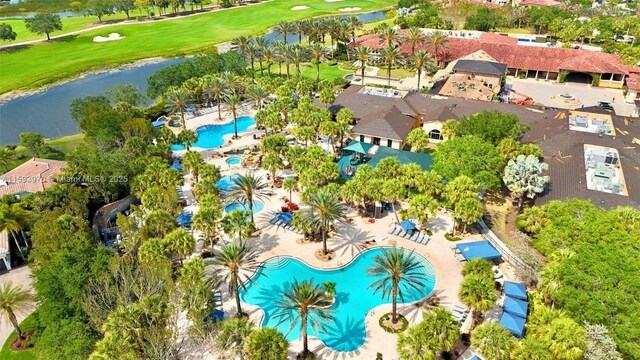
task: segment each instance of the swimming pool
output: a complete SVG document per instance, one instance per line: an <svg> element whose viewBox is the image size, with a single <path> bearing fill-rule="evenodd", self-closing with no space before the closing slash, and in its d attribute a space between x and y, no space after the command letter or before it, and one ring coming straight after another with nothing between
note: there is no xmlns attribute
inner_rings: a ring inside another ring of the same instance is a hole
<svg viewBox="0 0 640 360"><path fill-rule="evenodd" d="M228 213L235 210L242 210L246 211L248 210L248 206L246 203L242 202L234 202L227 206L226 205L225 211ZM252 208L254 214L260 212L264 207L264 203L260 201L254 200Z"/></svg>
<svg viewBox="0 0 640 360"><path fill-rule="evenodd" d="M217 188L223 191L229 191L234 185L234 180L238 178L240 176L237 174L233 174L231 175L226 175L222 177L221 178L216 184Z"/></svg>
<svg viewBox="0 0 640 360"><path fill-rule="evenodd" d="M232 166L236 166L241 164L241 158L237 157L231 157L225 160L225 161L228 165Z"/></svg>
<svg viewBox="0 0 640 360"><path fill-rule="evenodd" d="M232 121L228 123L220 125L206 125L196 129L198 140L191 146L209 149L213 148L217 148L223 145L224 143L223 137L228 134L234 134L234 123ZM245 116L236 118L238 133L244 132L251 126L255 124L255 120L251 117ZM171 150L184 150L185 146L178 144L171 145Z"/></svg>
<svg viewBox="0 0 640 360"><path fill-rule="evenodd" d="M299 325L287 334L291 322L279 323L282 318L273 316L280 311L275 305L281 298L280 293L290 286L295 276L298 281L313 279L315 284L321 284L328 281L336 282L336 302L331 308L335 309L334 315L334 322L326 325L327 333L315 334L309 326L309 334L317 337L333 350L344 352L354 351L364 344L366 338L365 317L370 310L379 305L389 303L380 293L374 294L374 290L367 287L378 278L367 276L367 269L373 262L374 256L383 254L379 247L362 253L346 266L338 269L328 270L322 270L310 267L299 260L291 257L274 257L263 263L263 267L253 278L255 285L249 282L246 292L241 292L241 298L246 303L260 306L264 311L265 315L262 326L277 327L286 337L290 341L297 339L300 331ZM434 288L436 280L433 268L425 258L416 254L417 259L424 264L424 273L427 279L424 290L424 295L417 292L405 294L405 301L410 302L419 300L429 295Z"/></svg>

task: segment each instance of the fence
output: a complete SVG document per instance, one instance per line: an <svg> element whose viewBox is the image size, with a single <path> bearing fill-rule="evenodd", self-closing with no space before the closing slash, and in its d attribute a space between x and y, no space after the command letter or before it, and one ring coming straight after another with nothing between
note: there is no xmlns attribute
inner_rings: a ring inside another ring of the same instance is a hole
<svg viewBox="0 0 640 360"><path fill-rule="evenodd" d="M517 268L522 268L527 269L531 271L536 272L536 270L518 257L510 251L506 245L493 233L483 220L478 221L478 228L481 234L483 234L486 240L488 240L500 253L504 259L512 265Z"/></svg>

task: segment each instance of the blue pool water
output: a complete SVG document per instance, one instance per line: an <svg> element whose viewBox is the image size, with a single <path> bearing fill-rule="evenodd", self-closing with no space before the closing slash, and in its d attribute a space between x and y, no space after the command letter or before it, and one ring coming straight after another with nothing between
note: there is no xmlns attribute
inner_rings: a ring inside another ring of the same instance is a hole
<svg viewBox="0 0 640 360"><path fill-rule="evenodd" d="M233 157L226 159L226 163L229 165L240 165L241 163L241 158L236 157Z"/></svg>
<svg viewBox="0 0 640 360"><path fill-rule="evenodd" d="M198 139L192 146L208 149L217 148L224 144L223 136L234 133L234 123L232 121L228 123L220 125L206 125L198 128L196 131ZM245 116L236 118L238 134L246 131L251 126L255 124L255 120L251 117ZM175 144L170 148L173 150L185 150L184 146L179 144Z"/></svg>
<svg viewBox="0 0 640 360"><path fill-rule="evenodd" d="M231 175L226 175L222 177L221 178L216 184L217 188L223 191L229 191L234 185L234 180L240 176L237 174L233 174Z"/></svg>
<svg viewBox="0 0 640 360"><path fill-rule="evenodd" d="M375 256L383 254L379 247L362 253L344 268L329 270L321 270L310 267L299 260L289 257L276 257L268 260L254 277L255 284L248 283L247 292L241 292L241 298L246 303L259 306L265 311L265 317L261 326L275 327L285 334L289 342L299 338L300 329L298 325L289 333L290 322L280 323L281 318L274 315L280 311L275 304L282 299L281 292L290 286L295 276L298 281L313 279L315 284L321 284L330 281L336 282L336 302L332 305L334 322L326 325L327 333L316 333L309 327L308 334L317 337L333 350L345 352L353 351L364 344L366 336L364 320L367 313L376 306L390 302L379 293L375 295L373 289L368 288L377 278L367 276L367 270L371 265ZM405 302L417 301L429 295L434 288L436 279L434 270L428 261L419 255L415 255L424 265L423 271L426 277L424 294L415 292L405 294Z"/></svg>
<svg viewBox="0 0 640 360"><path fill-rule="evenodd" d="M241 210L248 211L248 206L246 203L242 202L235 202L231 204L227 206L226 205L225 211L228 213L235 210ZM260 212L264 207L264 203L260 201L256 201L254 200L252 208L254 214Z"/></svg>

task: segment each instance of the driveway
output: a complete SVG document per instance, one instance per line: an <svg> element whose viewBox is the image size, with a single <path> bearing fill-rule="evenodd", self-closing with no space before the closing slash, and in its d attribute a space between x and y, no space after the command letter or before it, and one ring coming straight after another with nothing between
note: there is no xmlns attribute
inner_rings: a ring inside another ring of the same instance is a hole
<svg viewBox="0 0 640 360"><path fill-rule="evenodd" d="M21 285L23 288L32 290L31 269L27 266L23 266L18 268L13 268L11 271L0 274L0 284L2 287L6 283L11 283L14 285ZM10 334L13 330L13 326L7 321L3 319L0 323L0 346L2 346ZM20 322L32 312L28 314L16 314L19 322Z"/></svg>
<svg viewBox="0 0 640 360"><path fill-rule="evenodd" d="M533 98L535 102L547 106L558 108L564 108L559 103L552 100L552 97L564 93L568 93L580 100L585 107L598 105L598 101L606 101L612 103L617 115L624 116L632 116L634 111L635 105L624 102L624 96L622 90L597 87L593 87L587 84L546 82L542 80L528 79L516 79L511 77L507 79L506 89L511 89L520 94L524 94Z"/></svg>

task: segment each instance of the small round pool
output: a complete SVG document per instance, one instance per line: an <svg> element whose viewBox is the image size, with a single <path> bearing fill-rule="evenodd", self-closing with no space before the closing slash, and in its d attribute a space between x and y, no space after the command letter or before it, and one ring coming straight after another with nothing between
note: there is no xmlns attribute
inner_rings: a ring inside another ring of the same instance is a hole
<svg viewBox="0 0 640 360"><path fill-rule="evenodd" d="M248 211L248 206L246 203L242 202L234 202L226 207L225 210L228 214L229 213L235 210L241 210ZM252 209L254 214L260 212L264 207L264 203L256 200L253 203Z"/></svg>
<svg viewBox="0 0 640 360"><path fill-rule="evenodd" d="M225 160L226 163L231 166L237 166L241 164L241 158L237 157L231 157Z"/></svg>
<svg viewBox="0 0 640 360"><path fill-rule="evenodd" d="M240 176L237 174L233 174L231 175L226 175L222 177L221 178L216 184L217 188L223 191L229 191L234 185L234 180L238 178Z"/></svg>

